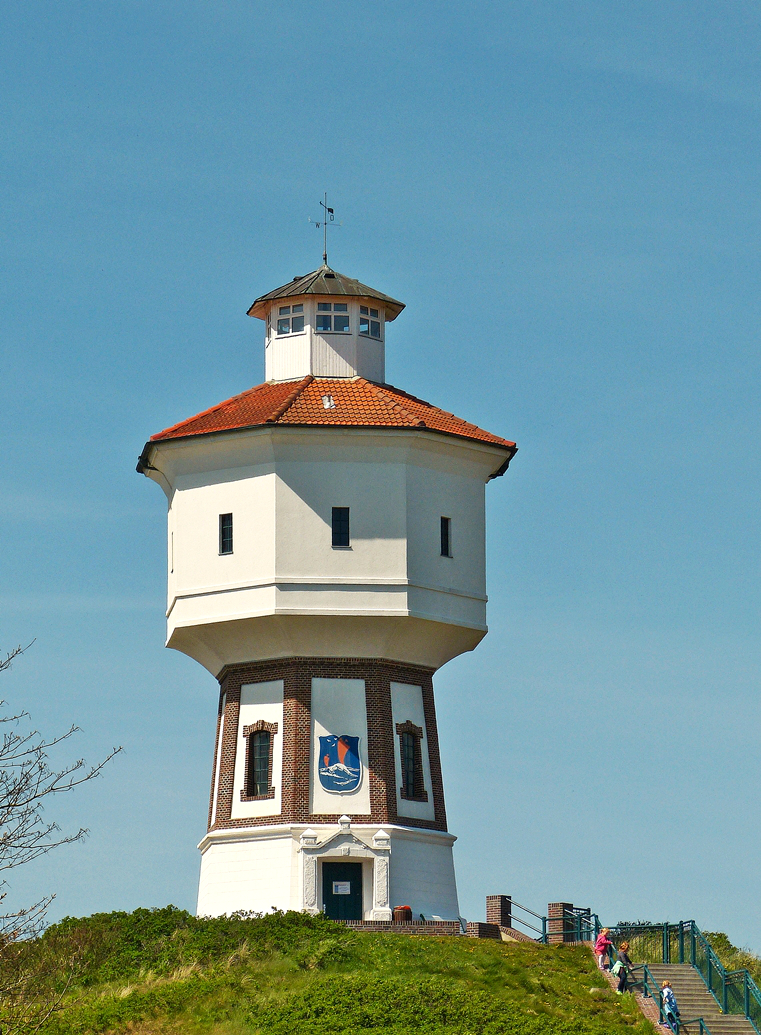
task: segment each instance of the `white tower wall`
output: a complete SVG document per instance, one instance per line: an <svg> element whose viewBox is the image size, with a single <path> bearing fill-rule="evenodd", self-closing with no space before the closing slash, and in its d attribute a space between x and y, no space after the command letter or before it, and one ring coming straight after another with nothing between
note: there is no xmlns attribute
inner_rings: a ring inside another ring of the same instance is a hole
<svg viewBox="0 0 761 1035"><path fill-rule="evenodd" d="M486 631L484 486L500 453L490 445L416 431L278 427L258 428L203 440L171 440L157 445L151 476L162 484L169 499L168 645L191 655L216 675L226 664L269 657L344 652L349 656L386 657L434 668L478 643ZM350 507L351 545L346 549L331 546L331 515L333 506ZM233 554L219 555L219 514L233 513ZM440 517L451 518L452 557L440 556Z"/></svg>

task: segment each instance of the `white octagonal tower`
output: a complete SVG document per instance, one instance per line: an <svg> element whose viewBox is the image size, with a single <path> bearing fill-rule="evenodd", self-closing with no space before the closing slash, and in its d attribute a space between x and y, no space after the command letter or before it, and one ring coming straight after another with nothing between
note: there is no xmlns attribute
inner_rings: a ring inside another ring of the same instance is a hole
<svg viewBox="0 0 761 1035"><path fill-rule="evenodd" d="M248 313L265 321L266 382L151 437L141 455L137 470L160 484L168 498L168 645L193 657L219 680L220 693L207 834L203 840L198 914L209 915L273 908L323 911L337 919L389 920L394 905L409 904L416 916L454 918L459 912L451 847L455 839L447 830L432 681L438 667L477 645L486 632L484 486L505 471L517 447L511 443L384 383L385 327L403 310L403 304L325 266L257 299Z"/></svg>

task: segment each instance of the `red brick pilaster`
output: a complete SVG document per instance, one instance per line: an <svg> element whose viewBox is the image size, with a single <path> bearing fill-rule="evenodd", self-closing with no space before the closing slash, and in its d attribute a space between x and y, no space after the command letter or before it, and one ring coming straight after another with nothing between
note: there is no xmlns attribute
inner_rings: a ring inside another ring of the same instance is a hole
<svg viewBox="0 0 761 1035"><path fill-rule="evenodd" d="M224 733L219 768L217 804L214 827L248 827L281 823L308 824L337 822L341 814L309 814L309 798L311 751L311 686L313 678L361 679L365 682L370 815L352 817L355 823L399 824L412 827L447 830L431 670L374 659L292 658L229 666L220 675L221 691L226 694ZM283 738L283 764L280 814L242 819L231 819L235 757L238 740L240 689L243 684L282 680L284 685ZM397 816L394 747L390 686L392 681L422 686L435 819L428 820Z"/></svg>

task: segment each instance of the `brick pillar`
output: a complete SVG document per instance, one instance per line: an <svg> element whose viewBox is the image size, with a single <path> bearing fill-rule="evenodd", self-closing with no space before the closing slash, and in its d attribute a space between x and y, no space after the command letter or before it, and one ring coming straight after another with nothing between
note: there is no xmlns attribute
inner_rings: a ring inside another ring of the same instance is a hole
<svg viewBox="0 0 761 1035"><path fill-rule="evenodd" d="M547 911L548 942L552 944L563 942L572 938L572 932L569 928L569 920L566 919L566 912L572 911L573 907L573 903L557 902L548 904Z"/></svg>
<svg viewBox="0 0 761 1035"><path fill-rule="evenodd" d="M507 927L511 927L511 897L503 895L491 895L486 897L486 923Z"/></svg>

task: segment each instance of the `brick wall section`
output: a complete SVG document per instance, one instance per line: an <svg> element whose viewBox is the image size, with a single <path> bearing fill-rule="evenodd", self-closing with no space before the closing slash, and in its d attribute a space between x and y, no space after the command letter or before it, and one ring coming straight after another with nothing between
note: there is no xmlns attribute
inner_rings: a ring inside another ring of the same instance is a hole
<svg viewBox="0 0 761 1035"><path fill-rule="evenodd" d="M486 922L500 926L508 927L512 927L511 906L511 897L503 895L490 895L486 897Z"/></svg>
<svg viewBox="0 0 761 1035"><path fill-rule="evenodd" d="M563 942L572 937L572 932L567 931L567 923L565 917L565 911L569 912L573 910L573 903L557 902L555 903L549 903L547 909L547 922L548 942L552 944Z"/></svg>
<svg viewBox="0 0 761 1035"><path fill-rule="evenodd" d="M428 825L441 830L447 830L439 746L432 678L433 672L429 671L426 678L421 680L424 715L428 742L429 760L434 806L434 822ZM399 682L412 682L411 680L394 679Z"/></svg>
<svg viewBox="0 0 761 1035"><path fill-rule="evenodd" d="M217 777L217 759L220 733L224 700L224 691L220 689L216 730L213 759L211 784L208 815L207 828L211 827L214 802L214 796Z"/></svg>
<svg viewBox="0 0 761 1035"><path fill-rule="evenodd" d="M467 922L467 933L468 937L494 939L501 940L501 934L499 925L490 923L476 922Z"/></svg>
<svg viewBox="0 0 761 1035"><path fill-rule="evenodd" d="M265 826L281 823L306 824L337 823L341 814L309 814L309 791L311 748L311 682L313 678L348 678L365 680L368 733L368 773L371 815L351 817L354 823L398 824L410 827L447 830L431 670L377 659L358 659L293 658L225 667L220 676L221 693L225 695L225 716L214 829ZM240 689L243 684L284 680L282 804L280 815L238 819L231 819L234 774L240 707ZM433 821L397 816L394 747L390 686L391 681L421 686L426 724L434 810Z"/></svg>
<svg viewBox="0 0 761 1035"><path fill-rule="evenodd" d="M365 932L386 933L398 933L412 935L447 936L462 936L462 930L459 921L413 921L409 923L396 924L392 922L380 921L346 921L337 921L354 930Z"/></svg>

